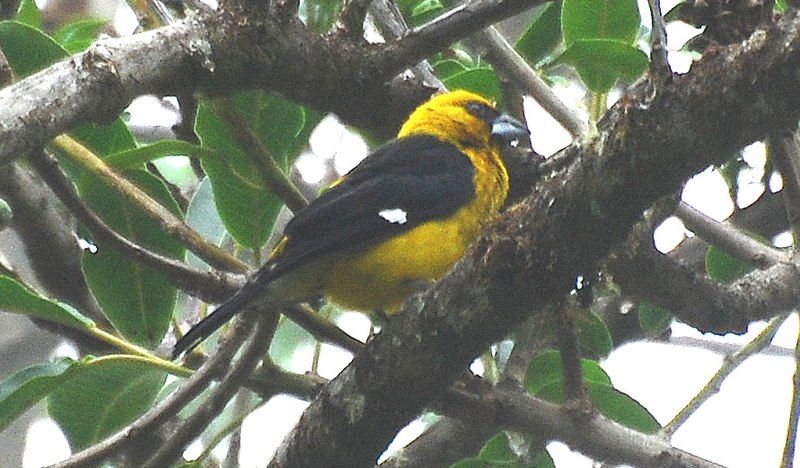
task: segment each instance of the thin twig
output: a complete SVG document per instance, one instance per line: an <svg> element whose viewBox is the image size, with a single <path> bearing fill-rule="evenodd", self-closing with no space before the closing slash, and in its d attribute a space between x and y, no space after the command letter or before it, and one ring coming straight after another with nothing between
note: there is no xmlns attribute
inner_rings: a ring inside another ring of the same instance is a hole
<svg viewBox="0 0 800 468"><path fill-rule="evenodd" d="M198 458L191 462L196 463L200 466L206 466L202 464L211 454L214 449L230 434L233 440L241 431L241 427L246 417L265 402L260 400L258 403L243 406L242 411L237 411L236 417L221 429L206 443L203 451ZM228 448L228 452L222 468L230 468L239 467L238 451L241 447L240 442L237 444L232 440ZM247 395L241 391L237 396L237 400L242 395ZM237 455L233 455L236 448Z"/></svg>
<svg viewBox="0 0 800 468"><path fill-rule="evenodd" d="M154 11L150 8L148 0L127 0L128 5L135 14L139 23L139 28L146 30L153 29L159 26L160 20Z"/></svg>
<svg viewBox="0 0 800 468"><path fill-rule="evenodd" d="M308 205L308 201L286 175L269 150L258 137L244 117L226 98L213 101L212 106L216 114L227 123L235 138L249 156L253 157L255 165L266 188L282 201L295 213Z"/></svg>
<svg viewBox="0 0 800 468"><path fill-rule="evenodd" d="M486 46L489 52L489 60L499 72L514 82L534 99L562 126L574 137L578 138L586 132L588 126L577 114L563 103L553 92L549 87L494 27L490 26L484 30L474 33L471 37L477 42Z"/></svg>
<svg viewBox="0 0 800 468"><path fill-rule="evenodd" d="M448 390L439 405L445 414L480 422L481 425L542 436L563 441L572 448L597 460L639 466L665 466L703 468L721 468L721 466L676 448L657 436L647 435L622 426L597 413L576 424L573 412L570 408L533 398L521 388L510 386L502 389Z"/></svg>
<svg viewBox="0 0 800 468"><path fill-rule="evenodd" d="M165 466L171 466L180 456L186 446L201 433L208 425L224 408L228 402L236 393L253 370L269 347L275 329L277 325L279 314L273 312L260 315L256 321L249 340L243 347L243 351L240 358L230 367L225 375L202 405L185 420L164 443L150 460L143 467L148 468L159 468Z"/></svg>
<svg viewBox="0 0 800 468"><path fill-rule="evenodd" d="M574 316L575 312L570 304L564 304L557 320L558 324L558 345L561 357L564 378L563 383L564 396L566 402L582 404L588 406L587 392L583 380L580 352L578 342L577 327Z"/></svg>
<svg viewBox="0 0 800 468"><path fill-rule="evenodd" d="M289 372L282 369L269 360L266 360L250 377L247 384L247 388L254 391L265 400L277 394L288 394L307 401L313 399L316 395L328 381L320 376L311 374L301 375Z"/></svg>
<svg viewBox="0 0 800 468"><path fill-rule="evenodd" d="M773 265L790 261L790 255L770 246L763 244L726 223L718 222L698 211L684 202L679 202L675 214L685 223L686 227L709 242L723 249L732 255L761 269L765 269Z"/></svg>
<svg viewBox="0 0 800 468"><path fill-rule="evenodd" d="M374 0L370 3L368 11L376 20L377 26L384 37L394 39L399 39L410 31L408 26L394 0ZM427 60L423 60L411 68L412 72L420 79L424 85L433 89L441 91L446 91L446 87L435 74L431 65Z"/></svg>
<svg viewBox="0 0 800 468"><path fill-rule="evenodd" d="M700 407L708 399L720 391L722 383L738 366L751 356L759 352L769 345L781 325L786 319L789 314L784 314L772 319L764 330L748 344L732 355L724 358L723 363L717 372L709 381L671 421L659 433L668 440Z"/></svg>
<svg viewBox="0 0 800 468"><path fill-rule="evenodd" d="M781 468L790 468L794 466L794 458L795 448L798 431L798 424L800 421L800 330L798 330L798 335L795 347L795 371L793 380L792 397L790 409L790 414L785 445L782 458Z"/></svg>
<svg viewBox="0 0 800 468"><path fill-rule="evenodd" d="M168 189L171 195L176 201L182 212L186 212L189 204L189 199L185 196L177 185L169 181L152 161L146 163L146 167L148 171L162 182Z"/></svg>
<svg viewBox="0 0 800 468"><path fill-rule="evenodd" d="M651 38L651 57L650 61L651 71L656 81L660 83L670 78L673 73L668 60L667 42L667 38L664 21L660 4L660 0L648 0L652 23Z"/></svg>
<svg viewBox="0 0 800 468"><path fill-rule="evenodd" d="M352 38L361 38L364 31L363 27L368 8L372 0L345 0L338 20L334 28Z"/></svg>
<svg viewBox="0 0 800 468"><path fill-rule="evenodd" d="M53 146L64 152L72 162L78 165L88 172L100 178L113 187L123 196L138 207L142 212L162 226L164 230L186 246L199 257L214 267L244 274L250 270L245 264L234 258L218 247L208 242L181 219L153 199L138 187L112 170L105 162L80 143L66 135L60 135L53 140Z"/></svg>
<svg viewBox="0 0 800 468"><path fill-rule="evenodd" d="M284 313L287 317L310 333L321 342L332 344L340 347L355 354L364 348L364 344L343 331L328 319L315 312L308 304L301 303L286 307Z"/></svg>
<svg viewBox="0 0 800 468"><path fill-rule="evenodd" d="M248 309L236 322L215 354L175 392L163 400L131 425L105 440L71 456L68 460L54 465L54 468L77 468L96 465L135 443L139 437L148 435L174 416L208 386L208 382L223 368L227 366L241 345L251 333L257 314L266 312Z"/></svg>
<svg viewBox="0 0 800 468"><path fill-rule="evenodd" d="M221 271L211 270L207 272L194 269L175 259L164 256L149 250L131 241L115 232L86 205L64 173L59 169L57 161L42 151L32 153L29 158L33 166L40 176L76 218L89 229L97 242L107 245L133 261L163 273L171 283L186 293L208 302L217 303L225 300L241 287L243 280L240 276Z"/></svg>
<svg viewBox="0 0 800 468"><path fill-rule="evenodd" d="M685 336L670 336L668 341L665 344L682 347L693 348L697 348L724 356L731 355L741 350L742 346L735 344ZM783 358L794 358L795 354L793 349L775 345L769 345L759 353L764 356L771 356Z"/></svg>

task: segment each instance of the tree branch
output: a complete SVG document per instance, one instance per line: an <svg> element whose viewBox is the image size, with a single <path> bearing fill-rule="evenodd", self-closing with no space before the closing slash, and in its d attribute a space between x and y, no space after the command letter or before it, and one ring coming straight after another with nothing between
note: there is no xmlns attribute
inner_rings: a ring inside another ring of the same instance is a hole
<svg viewBox="0 0 800 468"><path fill-rule="evenodd" d="M250 309L235 322L235 323L217 352L205 362L201 368L185 381L183 385L128 427L105 440L71 456L68 460L54 465L54 468L75 468L95 465L138 443L142 437L149 437L164 423L170 419L205 389L214 376L231 361L243 342L252 334L252 327L256 314L266 312L262 310Z"/></svg>
<svg viewBox="0 0 800 468"><path fill-rule="evenodd" d="M531 312L569 292L576 276L592 270L611 248L621 242L644 210L662 196L675 192L686 179L709 164L724 162L732 152L775 131L795 125L800 111L800 90L795 73L800 63L800 19L795 11L784 15L774 26L755 34L749 42L716 51L694 64L691 73L680 76L654 94L652 83L644 79L612 108L600 123L598 138L563 150L573 164L541 185L535 194L506 212L501 221L477 243L471 252L442 280L422 297L408 301L399 315L311 404L297 426L280 447L270 466L313 466L321 463L348 466L371 465L395 432L445 389L482 350L506 333ZM788 306L800 304L799 289L784 286L779 294ZM397 365L409 356L414 356L413 362ZM784 268L794 275L793 266L779 265ZM754 100L764 105L750 106Z"/></svg>
<svg viewBox="0 0 800 468"><path fill-rule="evenodd" d="M34 151L29 158L32 164L40 176L78 220L88 228L98 243L105 244L136 262L165 274L171 283L186 293L212 303L222 302L238 290L244 282L241 277L230 273L213 270L206 272L190 268L185 263L153 252L121 236L104 223L83 201L72 184L58 167L57 161L41 151Z"/></svg>
<svg viewBox="0 0 800 468"><path fill-rule="evenodd" d="M525 92L533 98L565 129L576 139L585 133L588 127L586 123L571 109L564 104L553 92L550 88L493 26L473 34L472 38L488 48L489 60L500 73L512 80Z"/></svg>
<svg viewBox="0 0 800 468"><path fill-rule="evenodd" d="M659 466L709 468L721 466L675 448L659 437L640 433L624 427L598 414L588 418L575 418L573 411L568 408L533 398L523 390L513 387L505 389L473 391L469 393L449 391L443 404L450 414L468 415L471 420L479 420L484 424L530 434L544 434L562 441L597 460L639 466Z"/></svg>
<svg viewBox="0 0 800 468"><path fill-rule="evenodd" d="M156 468L173 465L188 444L199 435L222 410L243 384L269 347L275 329L278 323L279 313L266 313L257 318L250 334L250 339L242 346L243 350L238 360L230 366L218 385L200 407L195 411L181 424L177 428L161 447L157 447L155 455L146 462L144 468Z"/></svg>
<svg viewBox="0 0 800 468"><path fill-rule="evenodd" d="M213 94L226 93L237 89L257 87L283 94L287 98L325 112L336 112L345 122L387 134L394 134L399 122L420 102L429 96L432 89L422 84L398 80L388 84L390 78L405 68L477 29L536 5L544 0L479 0L396 41L372 46L369 54L354 53L351 43L314 35L294 16L283 20L270 16L261 1L250 11L235 9L211 13L203 12L164 27L127 37L104 39L82 52L0 91L0 164L45 144L57 135L87 121L104 121L116 116L138 95L150 93L160 95L181 94L195 90L205 90Z"/></svg>
<svg viewBox="0 0 800 468"><path fill-rule="evenodd" d="M714 220L683 202L679 202L675 214L685 223L686 227L709 242L727 251L736 257L762 269L780 263L789 261L790 255L771 246L762 243L731 226Z"/></svg>
<svg viewBox="0 0 800 468"><path fill-rule="evenodd" d="M215 245L210 243L190 227L184 221L155 200L133 183L118 174L101 159L87 148L72 138L62 134L54 140L53 145L65 153L71 161L78 165L83 169L116 189L119 194L132 203L146 215L158 223L164 230L202 259L214 267L221 268L238 273L248 272L249 268L243 263Z"/></svg>

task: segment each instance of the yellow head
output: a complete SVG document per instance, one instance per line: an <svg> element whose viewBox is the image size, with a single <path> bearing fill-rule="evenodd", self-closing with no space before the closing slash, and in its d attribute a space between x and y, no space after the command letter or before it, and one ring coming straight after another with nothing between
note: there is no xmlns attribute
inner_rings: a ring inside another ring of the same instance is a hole
<svg viewBox="0 0 800 468"><path fill-rule="evenodd" d="M507 115L500 113L491 102L479 95L463 90L457 90L434 96L413 111L398 133L398 137L423 134L433 136L462 148L486 148L496 144L522 138L529 134L525 125Z"/></svg>

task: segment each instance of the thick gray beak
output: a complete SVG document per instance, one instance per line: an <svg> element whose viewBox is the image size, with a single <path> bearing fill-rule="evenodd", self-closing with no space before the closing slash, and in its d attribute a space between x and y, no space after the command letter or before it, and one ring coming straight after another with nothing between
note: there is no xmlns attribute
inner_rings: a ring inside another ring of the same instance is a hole
<svg viewBox="0 0 800 468"><path fill-rule="evenodd" d="M522 139L527 137L531 134L526 125L514 118L506 114L500 114L492 123L491 135L496 138L506 143L513 144L514 141L518 142Z"/></svg>

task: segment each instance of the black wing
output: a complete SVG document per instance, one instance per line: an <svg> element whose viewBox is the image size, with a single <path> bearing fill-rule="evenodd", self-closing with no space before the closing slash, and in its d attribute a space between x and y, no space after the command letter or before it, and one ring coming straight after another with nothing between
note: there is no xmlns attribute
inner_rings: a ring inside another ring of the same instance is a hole
<svg viewBox="0 0 800 468"><path fill-rule="evenodd" d="M428 136L414 136L391 141L376 150L344 177L339 184L327 190L307 207L299 212L285 228L284 234L289 238L281 253L265 265L240 291L194 327L176 343L173 353L174 358L190 350L263 293L264 285L286 273L326 255L373 244L399 234L427 221L446 217L470 201L476 195L473 179L474 169L469 159L454 146ZM404 221L385 214L383 210L401 210L405 217Z"/></svg>
<svg viewBox="0 0 800 468"><path fill-rule="evenodd" d="M288 239L283 251L262 271L263 280L271 280L309 262L327 255L373 244L407 231L429 220L445 218L469 202L475 196L474 169L469 159L454 146L430 136L412 136L391 141L377 149L345 176L339 184L327 190L306 208L298 213L283 231ZM388 220L386 210L393 210L394 215L406 216L404 220Z"/></svg>

